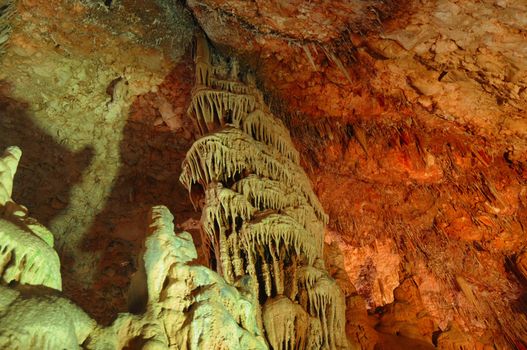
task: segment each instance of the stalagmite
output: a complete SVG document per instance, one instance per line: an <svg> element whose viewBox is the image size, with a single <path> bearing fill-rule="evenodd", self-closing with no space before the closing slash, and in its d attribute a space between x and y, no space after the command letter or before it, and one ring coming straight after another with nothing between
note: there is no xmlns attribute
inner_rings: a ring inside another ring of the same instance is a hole
<svg viewBox="0 0 527 350"><path fill-rule="evenodd" d="M41 349L45 350L62 349L79 349L81 345L95 328L97 324L77 306L70 301L60 297L48 290L41 290L33 286L24 288L20 287L13 289L0 285L0 349Z"/></svg>
<svg viewBox="0 0 527 350"><path fill-rule="evenodd" d="M247 85L235 81L239 75L237 62L231 63L230 73L221 57L216 56L207 70L212 73L207 82L198 77L188 112L195 121L203 136L192 145L183 163L180 180L189 192L196 189L195 184L200 184L204 191L201 226L204 243L213 250L216 269L230 285L247 274L252 278L251 294L252 302L262 307L256 309L258 330L264 333L272 349L346 349L348 345L344 331L344 301L339 287L323 270L324 227L328 219L311 187L311 183L300 165L299 155L284 124L270 112L251 75L245 78ZM198 39L198 45L207 44L202 39ZM219 344L209 343L217 349ZM206 326L214 329L215 323Z"/></svg>
<svg viewBox="0 0 527 350"><path fill-rule="evenodd" d="M280 350L312 348L307 341L309 323L309 315L300 305L293 302L288 298L283 296L267 301L263 308L263 315L265 328L268 335L268 339L272 349Z"/></svg>
<svg viewBox="0 0 527 350"><path fill-rule="evenodd" d="M0 349L41 349L46 350L82 348L96 350L121 349L132 346L134 341L141 339L144 349L162 349L179 348L191 350L225 349L244 350L264 350L268 348L262 334L259 306L253 293L253 283L250 276L241 276L240 266L236 268L240 277L230 284L220 275L206 267L192 264L198 256L190 234L186 232L175 234L172 214L165 206L156 206L151 209L149 231L138 264L139 268L132 279L129 294L131 305L144 305L142 314L121 313L109 327L100 326L81 309L70 301L60 296L62 282L58 256L53 247L53 235L33 218L8 211L0 211ZM244 196L229 189L211 188L219 199L216 217L226 218L237 214L235 208L241 208L243 219L252 215L251 205ZM11 196L13 179L21 152L17 147L11 147L0 160L0 189L4 192L2 205L12 203Z"/></svg>
<svg viewBox="0 0 527 350"><path fill-rule="evenodd" d="M344 295L333 279L324 271L312 266L301 267L299 274L299 282L301 286L299 289L303 290L305 294L301 302L311 315L314 316L320 320L324 344L324 348L337 349L343 346L347 341L343 336L346 322L345 313L345 306Z"/></svg>

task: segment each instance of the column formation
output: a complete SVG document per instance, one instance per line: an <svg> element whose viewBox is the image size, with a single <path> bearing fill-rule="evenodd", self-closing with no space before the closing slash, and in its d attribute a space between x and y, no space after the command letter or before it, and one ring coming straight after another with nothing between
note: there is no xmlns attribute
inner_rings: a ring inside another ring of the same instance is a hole
<svg viewBox="0 0 527 350"><path fill-rule="evenodd" d="M254 76L241 74L237 62L233 60L229 62L212 51L205 37L198 36L195 48L196 79L188 112L194 121L201 135L188 152L182 167L180 180L194 198L201 195L198 205L202 211L202 240L211 264L232 286L245 275L251 276L254 299L262 306L257 316L271 349L347 349L345 333L345 304L342 292L325 270L323 258L324 230L328 218L312 189L310 181L299 162L299 155L283 122L272 114L256 86Z"/></svg>

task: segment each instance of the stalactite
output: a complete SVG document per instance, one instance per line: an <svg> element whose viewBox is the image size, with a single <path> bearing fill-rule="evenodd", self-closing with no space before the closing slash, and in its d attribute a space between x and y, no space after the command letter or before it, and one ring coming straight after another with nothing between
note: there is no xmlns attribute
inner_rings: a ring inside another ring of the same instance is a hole
<svg viewBox="0 0 527 350"><path fill-rule="evenodd" d="M11 34L12 28L11 22L15 14L15 7L14 0L5 0L0 2L0 60L5 52L10 34Z"/></svg>
<svg viewBox="0 0 527 350"><path fill-rule="evenodd" d="M281 296L284 292L284 268L283 261L279 258L282 256L286 256L284 249L281 254L276 254L272 246L269 250L272 260L273 271L276 293Z"/></svg>
<svg viewBox="0 0 527 350"><path fill-rule="evenodd" d="M273 244L277 247L285 246L297 255L305 257L310 265L314 262L316 258L321 256L322 252L316 238L307 231L296 221L289 216L278 214L270 214L251 222L245 223L241 230L241 237L246 249L254 249L254 247L263 245L268 248Z"/></svg>
<svg viewBox="0 0 527 350"><path fill-rule="evenodd" d="M238 81L227 80L223 79L212 78L210 82L210 86L215 89L220 90L224 90L235 94L246 95L250 94L250 90L248 86Z"/></svg>
<svg viewBox="0 0 527 350"><path fill-rule="evenodd" d="M255 139L270 145L277 150L284 156L288 157L292 161L299 164L299 155L292 142L289 134L283 122L268 112L267 113L260 109L256 109L240 120L233 119L233 123L235 126L240 128Z"/></svg>
<svg viewBox="0 0 527 350"><path fill-rule="evenodd" d="M181 171L180 180L189 191L193 183L199 183L203 185L213 181L225 182L244 171L252 172L262 177L284 182L286 185L299 188L312 206L319 212L319 216L324 217L319 201L311 189L310 182L303 170L299 165L284 157L265 144L254 140L249 135L238 129L229 127L210 135L205 136L196 141L188 152Z"/></svg>
<svg viewBox="0 0 527 350"><path fill-rule="evenodd" d="M271 276L271 270L268 263L267 262L265 251L261 244L259 244L254 246L254 247L257 252L262 270L263 281L264 287L267 297L270 297L272 294L272 286L273 280Z"/></svg>
<svg viewBox="0 0 527 350"><path fill-rule="evenodd" d="M209 46L206 38L203 33L198 33L196 37L196 45L194 59L195 64L195 68L196 84L199 85L209 86L211 78L211 71L212 67L211 62L211 58Z"/></svg>
<svg viewBox="0 0 527 350"><path fill-rule="evenodd" d="M304 51L308 60L308 61L314 70L315 71L317 71L317 68L313 58L310 50L309 45L304 44L303 46L302 44L302 48Z"/></svg>
<svg viewBox="0 0 527 350"><path fill-rule="evenodd" d="M216 183L209 186L206 191L206 204L202 211L202 225L209 238L213 237L216 233L216 227L226 227L230 226L231 222L237 218L245 221L251 219L256 210L241 194L227 188L223 188L221 184Z"/></svg>
<svg viewBox="0 0 527 350"><path fill-rule="evenodd" d="M316 196L309 196L309 193L300 190L299 186L289 186L283 182L253 175L249 175L235 183L233 187L234 190L246 196L249 201L257 208L261 207L270 208L279 211L290 208L311 206L317 217L322 223L327 224L328 218L324 212Z"/></svg>
<svg viewBox="0 0 527 350"><path fill-rule="evenodd" d="M323 48L324 52L330 61L332 61L343 74L350 83L353 83L348 71L338 56L329 48L327 48L323 46Z"/></svg>
<svg viewBox="0 0 527 350"><path fill-rule="evenodd" d="M200 126L202 135L215 129L215 121L225 126L227 113L231 114L233 120L241 119L241 116L253 111L255 107L255 101L253 96L249 95L242 95L225 91L217 90L207 87L197 87L194 92L194 97L188 109L187 113L195 118Z"/></svg>

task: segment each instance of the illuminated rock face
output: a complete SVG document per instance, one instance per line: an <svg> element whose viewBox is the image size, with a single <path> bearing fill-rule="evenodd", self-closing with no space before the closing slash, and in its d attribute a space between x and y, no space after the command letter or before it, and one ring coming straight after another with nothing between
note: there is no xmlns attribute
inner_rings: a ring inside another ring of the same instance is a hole
<svg viewBox="0 0 527 350"><path fill-rule="evenodd" d="M227 65L221 57L210 52L205 37L198 37L196 53L196 84L189 113L203 134L191 147L183 164L180 180L191 193L193 184L200 184L204 191L204 199L202 207L202 241L206 242L211 263L228 283L235 284L247 274L252 278L254 302L263 305L257 316L260 329L265 330L266 338L272 349L301 348L343 349L348 347L345 332L345 309L344 296L336 283L325 270L323 258L324 226L328 219L312 190L310 182L300 165L298 154L283 123L271 114L250 76L241 78L236 62Z"/></svg>
<svg viewBox="0 0 527 350"><path fill-rule="evenodd" d="M273 105L275 111L282 109L294 141L307 164L306 168L330 220L328 227L335 232L349 276L358 294L366 299L374 324L388 322L394 309L394 288L411 277L417 283L420 297L412 299L414 310L397 314L410 325L422 322L417 316L427 313L433 317L435 337L427 335L430 346L452 344L482 343L489 347L511 349L524 347L527 322L525 315L525 264L526 176L527 44L521 28L525 27L526 2L521 0L487 1L435 0L431 1L380 1L368 7L370 16L377 17L380 28L369 27L367 15L356 19L360 6L345 10L355 2L332 1L330 5L345 17L345 24L319 0L288 6L276 1L259 2L205 0L188 2L201 25L213 43L243 58L257 70L261 85L274 96ZM397 332L393 327L383 325L378 328L395 336ZM470 301L472 294L478 300L477 307Z"/></svg>

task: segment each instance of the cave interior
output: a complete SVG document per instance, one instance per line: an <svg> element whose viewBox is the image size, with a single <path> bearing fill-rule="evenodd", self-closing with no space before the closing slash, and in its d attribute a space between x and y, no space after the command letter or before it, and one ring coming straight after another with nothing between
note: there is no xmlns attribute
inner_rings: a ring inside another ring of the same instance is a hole
<svg viewBox="0 0 527 350"><path fill-rule="evenodd" d="M289 0L0 0L0 348L5 349L426 349L527 350L527 124L527 3L523 0Z"/></svg>

